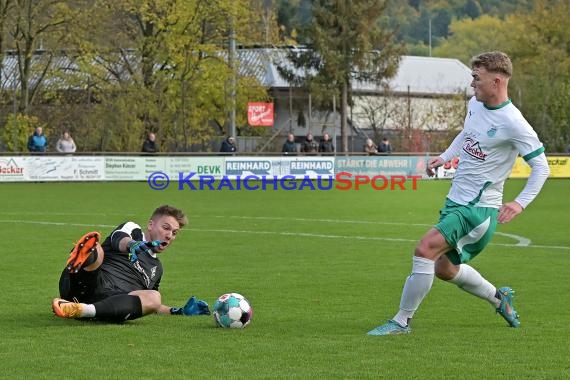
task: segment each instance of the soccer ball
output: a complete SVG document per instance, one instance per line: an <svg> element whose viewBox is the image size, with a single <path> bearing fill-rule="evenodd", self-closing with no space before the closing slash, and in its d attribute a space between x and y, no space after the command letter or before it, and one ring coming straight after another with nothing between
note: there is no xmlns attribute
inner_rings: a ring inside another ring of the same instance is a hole
<svg viewBox="0 0 570 380"><path fill-rule="evenodd" d="M245 297L237 293L228 293L220 296L213 305L213 316L217 325L224 328L245 328L251 321L253 311L249 302Z"/></svg>

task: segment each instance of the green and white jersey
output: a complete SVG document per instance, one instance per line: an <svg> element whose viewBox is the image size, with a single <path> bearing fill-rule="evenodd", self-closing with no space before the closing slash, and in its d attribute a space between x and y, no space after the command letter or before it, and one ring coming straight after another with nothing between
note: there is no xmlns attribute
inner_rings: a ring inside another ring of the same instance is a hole
<svg viewBox="0 0 570 380"><path fill-rule="evenodd" d="M530 160L544 152L544 148L537 135L518 109L513 105L510 99L496 107L491 108L478 101L473 97L469 102L463 130L455 139L451 145L441 156L444 161L448 161L459 154L459 163L453 179L448 198L457 203L463 205L471 204L477 206L499 208L502 204L503 189L505 181L511 173L516 157L520 154L526 161Z"/></svg>

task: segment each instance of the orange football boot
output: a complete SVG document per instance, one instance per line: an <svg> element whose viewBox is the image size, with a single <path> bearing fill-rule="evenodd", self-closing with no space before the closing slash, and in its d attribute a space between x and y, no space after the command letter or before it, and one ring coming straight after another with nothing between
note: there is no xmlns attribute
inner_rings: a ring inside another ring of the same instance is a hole
<svg viewBox="0 0 570 380"><path fill-rule="evenodd" d="M70 256L66 264L66 268L71 272L78 272L81 267L88 259L92 253L96 249L96 245L99 241L101 236L99 232L89 232L83 236L79 239L70 253Z"/></svg>
<svg viewBox="0 0 570 380"><path fill-rule="evenodd" d="M63 299L59 298L55 298L52 302L52 309L55 314L59 317L64 318L80 318L82 311L82 306L80 303L67 301Z"/></svg>

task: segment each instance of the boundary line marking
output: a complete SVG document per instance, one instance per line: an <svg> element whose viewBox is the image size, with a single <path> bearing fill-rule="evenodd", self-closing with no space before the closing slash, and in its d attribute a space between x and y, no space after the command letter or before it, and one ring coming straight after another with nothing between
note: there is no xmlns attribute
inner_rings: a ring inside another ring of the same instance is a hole
<svg viewBox="0 0 570 380"><path fill-rule="evenodd" d="M306 222L342 223L355 224L366 224L389 225L404 226L427 227L432 227L434 224L416 223L393 222L375 221L349 220L317 219L305 218L266 217L259 217L237 216L211 216L215 218L229 218L248 219L271 220L295 221ZM531 240L527 238L518 235L499 232L496 231L495 234L511 238L518 242L515 244L510 244L496 243L496 245L526 247L531 245ZM413 241L419 241L419 239Z"/></svg>
<svg viewBox="0 0 570 380"><path fill-rule="evenodd" d="M380 237L372 237L353 235L341 235L319 234L296 232L247 230L225 229L189 228L186 230L202 232L223 233L256 234L261 235L298 236L316 238L349 239L364 241L382 241L405 242L415 242L419 239L394 238ZM553 249L570 250L570 246L561 246L539 245L532 244L529 239L515 235L496 232L498 234L518 240L517 244L497 243L492 243L489 245L512 247ZM117 226L113 225L60 222L22 220L0 220L0 223L14 223L64 226L87 227L93 228L96 227L113 228ZM314 221L345 223L352 223L353 221L342 220L338 221L330 219L278 218L260 217L212 216L216 218L230 218L253 219L276 220L291 220ZM354 221L355 223L382 224L413 226L432 226L428 224L411 224L407 223Z"/></svg>

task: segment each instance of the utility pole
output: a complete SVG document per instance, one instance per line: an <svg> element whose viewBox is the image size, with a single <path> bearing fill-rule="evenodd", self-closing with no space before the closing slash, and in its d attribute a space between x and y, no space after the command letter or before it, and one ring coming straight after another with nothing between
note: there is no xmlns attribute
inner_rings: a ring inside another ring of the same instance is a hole
<svg viewBox="0 0 570 380"><path fill-rule="evenodd" d="M233 136L236 137L236 66L235 62L236 50L235 31L233 18L230 14L229 48L228 63L231 71L230 86L229 96L230 96L229 132L229 136Z"/></svg>
<svg viewBox="0 0 570 380"><path fill-rule="evenodd" d="M430 15L428 23L429 41L429 55L431 58L432 54L432 28L431 15Z"/></svg>

